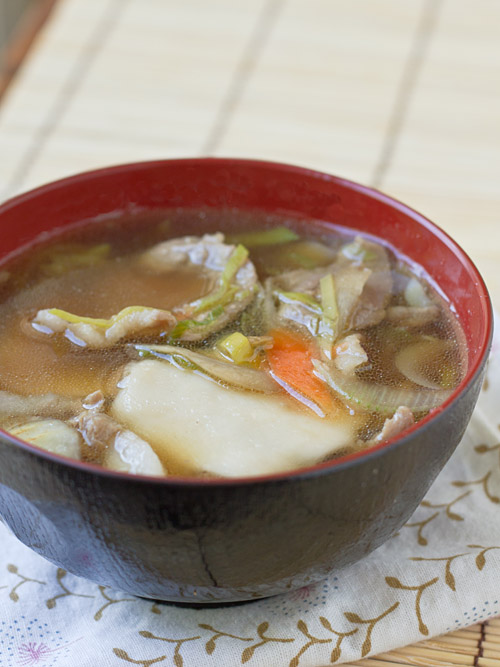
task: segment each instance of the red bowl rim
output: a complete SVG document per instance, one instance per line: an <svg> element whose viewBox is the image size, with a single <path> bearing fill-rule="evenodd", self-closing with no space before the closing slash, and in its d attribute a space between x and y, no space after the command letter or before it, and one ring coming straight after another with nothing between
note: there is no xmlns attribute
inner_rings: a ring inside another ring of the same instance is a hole
<svg viewBox="0 0 500 667"><path fill-rule="evenodd" d="M474 263L468 255L444 230L414 209L372 187L360 184L354 181L309 168L271 161L225 157L200 157L145 161L122 164L86 171L48 183L13 197L0 204L0 215L27 200L74 183L81 183L112 173L139 171L176 163L189 166L211 163L215 166L227 166L239 164L277 171L293 172L335 182L375 200L382 202L403 213L428 230L440 241L449 248L474 278L475 285L481 299L484 328L478 355L461 382L449 397L443 403L401 434L372 447L321 463L288 471L265 475L228 478L201 478L186 476L165 477L149 476L109 470L95 464L80 461L52 453L30 444L0 429L1 436L6 440L40 457L81 471L130 483L166 486L192 486L196 487L239 486L292 481L332 472L381 455L386 451L404 445L406 441L415 431L424 429L431 421L444 414L475 380L481 373L491 346L493 331L493 310L487 288L482 277Z"/></svg>

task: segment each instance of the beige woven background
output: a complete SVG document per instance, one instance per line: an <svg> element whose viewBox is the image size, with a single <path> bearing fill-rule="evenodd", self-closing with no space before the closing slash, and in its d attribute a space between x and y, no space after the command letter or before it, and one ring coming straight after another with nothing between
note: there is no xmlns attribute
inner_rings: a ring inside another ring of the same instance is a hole
<svg viewBox="0 0 500 667"><path fill-rule="evenodd" d="M492 0L209 0L61 0L0 108L0 197L80 170L120 162L162 157L205 155L245 156L287 161L324 170L376 186L414 206L449 231L472 256L484 274L495 301L500 308L500 274L496 268L500 253L500 2Z"/></svg>
<svg viewBox="0 0 500 667"><path fill-rule="evenodd" d="M313 167L376 186L420 210L456 238L477 263L488 284L497 309L500 304L500 1L490 0L60 0L0 106L0 199L37 185L84 169L144 159L205 155L258 157ZM372 667L399 664L500 666L500 625L495 621L487 629L478 627L365 662Z"/></svg>

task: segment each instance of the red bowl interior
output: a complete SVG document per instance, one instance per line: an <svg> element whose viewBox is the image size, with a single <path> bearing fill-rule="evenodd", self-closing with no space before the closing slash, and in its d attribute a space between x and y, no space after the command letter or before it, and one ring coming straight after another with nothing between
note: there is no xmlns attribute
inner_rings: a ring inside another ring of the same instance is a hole
<svg viewBox="0 0 500 667"><path fill-rule="evenodd" d="M17 197L0 206L0 260L38 237L42 232L55 231L70 224L90 219L142 210L178 207L199 208L203 207L253 209L325 221L380 237L423 267L455 311L465 333L469 354L469 365L466 377L448 401L418 424L422 424L443 409L463 390L482 365L488 351L492 328L491 306L486 287L478 271L466 253L444 232L420 214L399 202L370 188L336 177L293 166L248 160L203 158L131 164L85 173L47 185ZM312 469L329 467L367 454L363 452L317 466ZM104 471L90 464L73 463L90 469ZM386 443L368 451L387 447ZM66 460L60 457L50 454L50 458Z"/></svg>

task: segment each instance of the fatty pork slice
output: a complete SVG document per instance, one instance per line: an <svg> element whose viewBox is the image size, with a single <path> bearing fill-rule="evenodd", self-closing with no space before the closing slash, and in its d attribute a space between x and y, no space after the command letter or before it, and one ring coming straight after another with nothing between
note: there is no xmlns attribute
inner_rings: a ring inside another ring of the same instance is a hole
<svg viewBox="0 0 500 667"><path fill-rule="evenodd" d="M189 236L166 241L156 245L141 255L139 262L151 271L162 273L188 266L198 266L213 279L215 287L212 293L175 309L174 314L180 321L178 327L171 333L175 339L187 341L200 341L223 328L238 317L254 298L257 285L257 275L254 265L248 258L248 251L242 246L237 246L225 243L223 233L206 234L201 237Z"/></svg>
<svg viewBox="0 0 500 667"><path fill-rule="evenodd" d="M266 289L272 293L282 290L289 293L298 293L314 299L320 304L320 280L330 273L334 280L339 318L338 331L339 335L350 330L360 330L377 324L384 319L392 291L392 279L388 255L386 250L382 245L371 242L361 237L356 237L352 242L344 246L339 252L335 261L327 266L309 270L300 269L287 272L266 281ZM278 312L278 319L290 320L299 325L308 328L311 334L316 335L320 315L312 313L306 304L297 301L280 305Z"/></svg>
<svg viewBox="0 0 500 667"><path fill-rule="evenodd" d="M351 327L358 330L378 324L384 319L392 291L393 284L388 254L385 248L381 244L372 242L357 235L353 242L343 247L338 259L339 265L362 266L369 269L371 273L363 289L361 297L354 310L351 317Z"/></svg>
<svg viewBox="0 0 500 667"><path fill-rule="evenodd" d="M81 318L57 309L45 309L39 310L32 323L37 326L37 330L46 333L64 333L68 339L82 347L99 348L109 347L126 337L141 333L161 326L166 330L171 330L178 320L169 312L153 308L132 306L124 309L108 320L100 320L92 318Z"/></svg>
<svg viewBox="0 0 500 667"><path fill-rule="evenodd" d="M254 393L227 389L190 371L181 370L169 364L155 360L145 360L129 364L119 392L112 406L111 412L114 418L148 441L156 451L170 466L183 474L208 474L226 477L265 475L311 465L355 442L358 419L342 411L335 421L328 421L291 409L284 398Z"/></svg>
<svg viewBox="0 0 500 667"><path fill-rule="evenodd" d="M380 433L375 437L371 443L372 444L383 442L392 438L398 435L415 423L415 419L412 411L407 406L400 406L396 411L392 417L385 420L383 427Z"/></svg>
<svg viewBox="0 0 500 667"><path fill-rule="evenodd" d="M122 428L121 424L116 423L111 417L98 411L99 408L91 408L80 414L75 420L78 428L88 446L92 449L100 450L103 456L104 467L119 471L145 475L164 476L166 473L159 459L149 444L132 432Z"/></svg>
<svg viewBox="0 0 500 667"><path fill-rule="evenodd" d="M80 405L79 399L66 397L51 393L38 396L24 396L0 390L0 421L24 416L29 417L66 417L71 416L79 409Z"/></svg>
<svg viewBox="0 0 500 667"><path fill-rule="evenodd" d="M187 304L176 307L173 312L156 308L133 305L126 307L108 319L94 318L76 315L56 308L39 310L32 323L37 330L46 333L63 333L75 344L92 348L102 348L111 346L124 339L147 333L157 328L177 339L185 341L200 341L223 328L239 316L255 297L257 282L257 276L254 265L248 258L248 251L243 247L224 243L224 234L217 233L200 237L190 236L163 242L154 246L137 257L137 268L160 274L171 273L184 268L197 268L215 285L213 291Z"/></svg>

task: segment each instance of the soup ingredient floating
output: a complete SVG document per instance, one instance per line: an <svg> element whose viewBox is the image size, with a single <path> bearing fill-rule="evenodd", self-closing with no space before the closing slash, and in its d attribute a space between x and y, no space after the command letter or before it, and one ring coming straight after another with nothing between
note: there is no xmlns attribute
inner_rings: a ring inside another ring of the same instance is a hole
<svg viewBox="0 0 500 667"><path fill-rule="evenodd" d="M159 327L173 338L182 341L199 341L222 328L242 312L253 298L257 277L254 266L248 259L248 251L241 245L235 246L224 244L222 233L200 237L187 237L164 242L147 251L137 259L138 270L145 269L158 274L171 273L188 265L202 268L214 279L215 287L210 293L176 309L175 313L144 306L129 306L107 319L76 315L57 308L43 309L38 312L32 324L40 331L62 332L71 334L74 342L82 346L107 347L126 337Z"/></svg>
<svg viewBox="0 0 500 667"><path fill-rule="evenodd" d="M353 238L335 231L307 238L285 220L266 228L257 215L252 227L239 224L239 212L231 212L231 232L216 232L218 212L169 213L169 239L157 238L167 227L156 219L108 222L106 234L93 224L51 245L29 249L22 258L1 268L11 277L2 287L0 334L0 425L13 435L47 451L131 474L239 477L273 474L305 467L348 453L365 449L395 437L445 401L466 372L464 337L452 312L418 271L381 243L358 236ZM205 233L199 236L176 235L176 231L194 224Z"/></svg>
<svg viewBox="0 0 500 667"><path fill-rule="evenodd" d="M182 370L169 363L153 360L132 363L127 369L125 379L112 407L113 417L147 440L163 459L171 461L171 466L184 474L195 474L200 471L213 475L232 477L269 474L306 466L350 445L355 438L357 420L339 407L335 419L317 419L295 409L278 394L269 395L230 390L195 373Z"/></svg>

